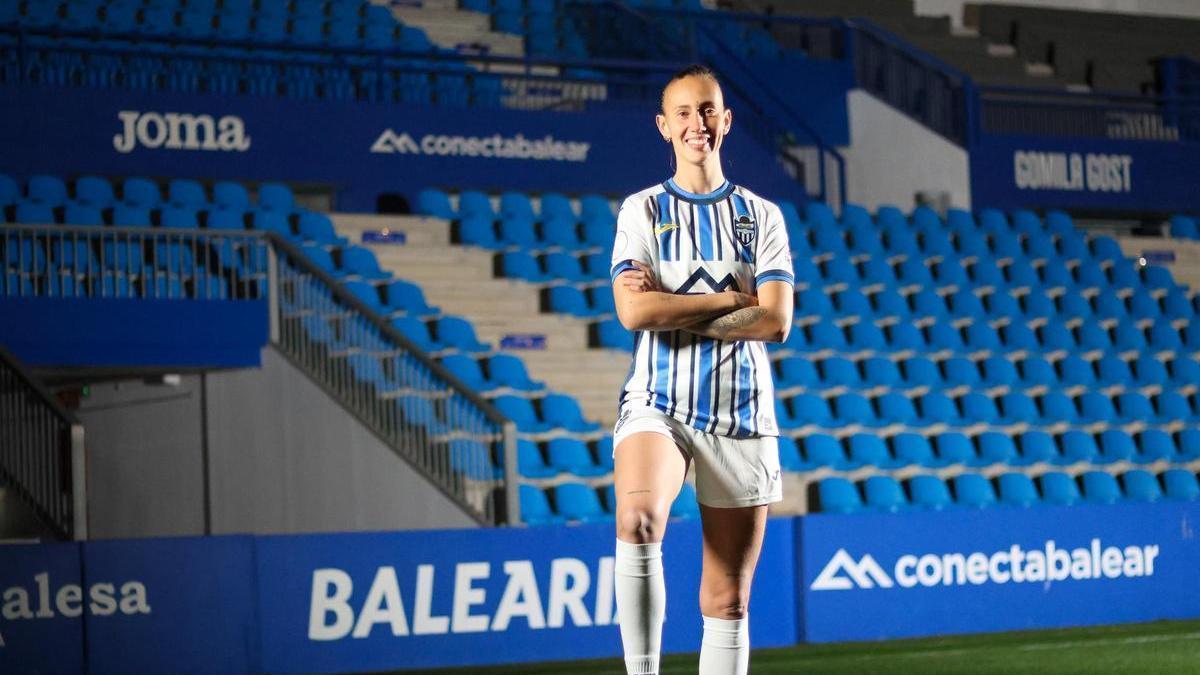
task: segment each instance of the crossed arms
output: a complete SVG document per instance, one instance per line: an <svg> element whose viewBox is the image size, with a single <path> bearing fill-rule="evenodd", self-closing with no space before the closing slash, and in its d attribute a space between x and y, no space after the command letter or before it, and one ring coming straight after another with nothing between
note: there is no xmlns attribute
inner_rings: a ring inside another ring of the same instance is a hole
<svg viewBox="0 0 1200 675"><path fill-rule="evenodd" d="M769 281L762 284L754 295L733 291L692 295L679 295L663 291L651 268L635 261L635 267L620 274L612 286L619 319L624 327L630 330L682 330L706 337L724 340L753 340L769 342L785 341L791 326L793 297L790 285L781 281Z"/></svg>

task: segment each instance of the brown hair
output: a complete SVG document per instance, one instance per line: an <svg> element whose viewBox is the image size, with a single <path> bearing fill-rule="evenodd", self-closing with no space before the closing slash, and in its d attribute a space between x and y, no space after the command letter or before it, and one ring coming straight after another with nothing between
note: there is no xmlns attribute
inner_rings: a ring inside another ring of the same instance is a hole
<svg viewBox="0 0 1200 675"><path fill-rule="evenodd" d="M670 85L677 81L688 77L697 76L709 78L720 87L720 82L712 69L705 65L701 64L693 64L679 71L672 76L670 80L664 85L660 99L660 107L665 113L665 94Z"/></svg>

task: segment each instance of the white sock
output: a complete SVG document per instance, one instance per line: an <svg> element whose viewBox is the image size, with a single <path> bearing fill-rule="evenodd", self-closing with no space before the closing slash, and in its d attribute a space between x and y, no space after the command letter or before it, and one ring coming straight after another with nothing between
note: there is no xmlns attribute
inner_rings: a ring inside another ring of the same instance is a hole
<svg viewBox="0 0 1200 675"><path fill-rule="evenodd" d="M748 627L748 615L739 620L729 620L703 616L703 636L698 675L747 675L750 649Z"/></svg>
<svg viewBox="0 0 1200 675"><path fill-rule="evenodd" d="M617 539L615 565L615 592L626 667L629 675L656 675L659 670L659 658L666 600L662 561L661 543L632 544Z"/></svg>

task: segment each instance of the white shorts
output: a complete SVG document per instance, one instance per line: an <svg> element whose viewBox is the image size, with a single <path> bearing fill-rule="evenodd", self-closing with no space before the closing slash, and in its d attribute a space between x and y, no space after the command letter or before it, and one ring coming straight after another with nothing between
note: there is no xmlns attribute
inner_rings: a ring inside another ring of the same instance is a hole
<svg viewBox="0 0 1200 675"><path fill-rule="evenodd" d="M724 508L755 506L783 500L777 438L769 436L737 438L708 434L692 427L653 407L624 408L614 428L614 451L626 437L638 432L654 432L670 438L694 463L697 500L705 506Z"/></svg>

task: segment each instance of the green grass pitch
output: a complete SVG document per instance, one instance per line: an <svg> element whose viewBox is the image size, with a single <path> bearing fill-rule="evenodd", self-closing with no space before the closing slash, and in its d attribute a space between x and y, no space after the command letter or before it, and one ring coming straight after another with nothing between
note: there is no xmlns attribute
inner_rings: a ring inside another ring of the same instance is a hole
<svg viewBox="0 0 1200 675"><path fill-rule="evenodd" d="M890 641L811 645L754 651L751 662L751 675L809 673L825 675L887 673L909 673L931 675L967 673L976 674L1171 674L1200 673L1200 621L1176 621L1069 629L1002 633ZM441 675L509 675L592 674L621 675L625 670L617 659L421 671ZM695 674L698 654L668 655L663 661L662 675Z"/></svg>

